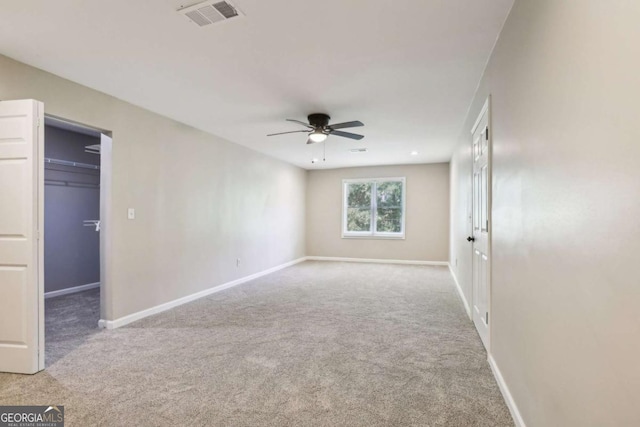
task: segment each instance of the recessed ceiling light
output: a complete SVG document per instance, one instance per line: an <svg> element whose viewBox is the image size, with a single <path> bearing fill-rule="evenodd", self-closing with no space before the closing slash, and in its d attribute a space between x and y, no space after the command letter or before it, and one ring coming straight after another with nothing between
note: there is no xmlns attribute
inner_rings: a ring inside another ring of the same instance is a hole
<svg viewBox="0 0 640 427"><path fill-rule="evenodd" d="M410 155L415 156L419 154L417 151L412 151L410 154Z"/></svg>

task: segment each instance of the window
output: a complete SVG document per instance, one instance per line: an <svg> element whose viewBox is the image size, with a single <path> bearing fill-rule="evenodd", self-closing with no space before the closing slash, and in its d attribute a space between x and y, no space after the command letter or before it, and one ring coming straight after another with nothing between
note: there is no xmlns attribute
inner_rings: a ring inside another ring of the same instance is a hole
<svg viewBox="0 0 640 427"><path fill-rule="evenodd" d="M376 179L365 179L343 180L343 223L342 238L358 237L367 238L404 238L405 230L404 222L405 190L405 178L378 178Z"/></svg>

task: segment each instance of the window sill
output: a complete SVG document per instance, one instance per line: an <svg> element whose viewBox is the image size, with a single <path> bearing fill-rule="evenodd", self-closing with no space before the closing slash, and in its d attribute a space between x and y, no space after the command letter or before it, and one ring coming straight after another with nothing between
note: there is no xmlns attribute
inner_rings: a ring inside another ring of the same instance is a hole
<svg viewBox="0 0 640 427"><path fill-rule="evenodd" d="M384 236L368 235L364 236L352 235L342 235L342 239L368 240L404 240L405 236L404 235L400 236Z"/></svg>

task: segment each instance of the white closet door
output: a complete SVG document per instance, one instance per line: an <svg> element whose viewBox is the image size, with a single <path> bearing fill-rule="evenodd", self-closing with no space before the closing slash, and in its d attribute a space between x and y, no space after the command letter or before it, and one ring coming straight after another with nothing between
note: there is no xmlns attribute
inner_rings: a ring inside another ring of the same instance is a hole
<svg viewBox="0 0 640 427"><path fill-rule="evenodd" d="M44 118L44 108L42 103L32 100L0 101L0 371L18 373L32 374L44 369L44 319L43 246L39 240L43 230L43 182L44 164L43 160Z"/></svg>

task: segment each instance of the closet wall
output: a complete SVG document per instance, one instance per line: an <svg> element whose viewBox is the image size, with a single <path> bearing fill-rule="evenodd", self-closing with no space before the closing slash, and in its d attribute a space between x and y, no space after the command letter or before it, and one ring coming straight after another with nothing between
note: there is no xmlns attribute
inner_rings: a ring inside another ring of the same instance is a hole
<svg viewBox="0 0 640 427"><path fill-rule="evenodd" d="M100 171L45 162L45 231L44 235L45 285L45 292L49 292L99 282L100 278L99 255L99 234L94 227L83 226L83 220L98 220L100 208ZM77 162L100 166L100 155L85 152L85 146L99 144L100 138L45 125L45 158Z"/></svg>

